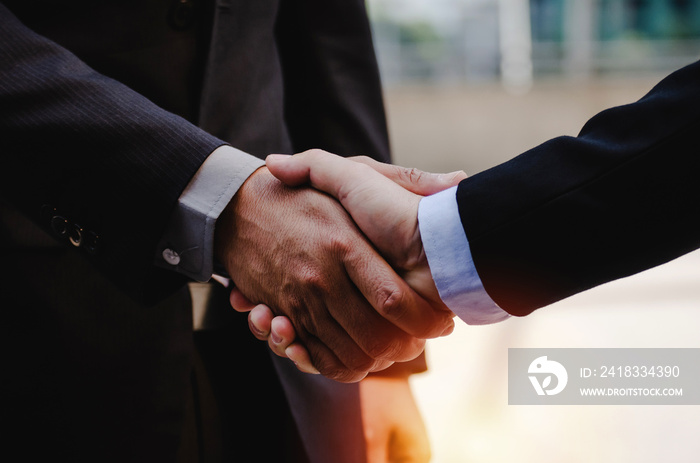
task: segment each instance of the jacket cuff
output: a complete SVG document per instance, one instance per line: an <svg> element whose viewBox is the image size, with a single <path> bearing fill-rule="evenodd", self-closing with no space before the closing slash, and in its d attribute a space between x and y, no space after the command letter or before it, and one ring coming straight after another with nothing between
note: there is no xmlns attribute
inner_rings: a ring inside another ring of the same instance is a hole
<svg viewBox="0 0 700 463"><path fill-rule="evenodd" d="M165 232L158 245L155 260L157 266L178 272L194 280L203 282L209 280L214 272L213 246L215 224L219 216L241 186L254 171L264 165L264 161L232 147L226 145L218 148L210 154L180 196L175 210L172 214Z"/></svg>

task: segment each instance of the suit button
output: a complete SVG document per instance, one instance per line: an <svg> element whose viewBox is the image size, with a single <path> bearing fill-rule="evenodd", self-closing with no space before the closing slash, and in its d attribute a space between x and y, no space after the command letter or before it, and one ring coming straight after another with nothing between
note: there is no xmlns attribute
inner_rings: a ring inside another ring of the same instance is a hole
<svg viewBox="0 0 700 463"><path fill-rule="evenodd" d="M196 5L194 0L174 0L168 14L168 22L171 27L176 30L184 30L189 28L194 24L196 17Z"/></svg>
<svg viewBox="0 0 700 463"><path fill-rule="evenodd" d="M80 247L82 242L82 229L79 225L75 224L71 224L68 228L68 234L69 240L74 247Z"/></svg>
<svg viewBox="0 0 700 463"><path fill-rule="evenodd" d="M50 225L52 231L57 235L62 237L65 236L68 231L68 221L63 217L56 215L51 218Z"/></svg>
<svg viewBox="0 0 700 463"><path fill-rule="evenodd" d="M89 231L83 231L82 236L82 248L86 250L89 254L95 254L97 251L99 243L99 236L93 232Z"/></svg>
<svg viewBox="0 0 700 463"><path fill-rule="evenodd" d="M175 266L179 264L181 259L179 254L175 251L171 249L167 248L163 250L162 255L163 259L169 264Z"/></svg>

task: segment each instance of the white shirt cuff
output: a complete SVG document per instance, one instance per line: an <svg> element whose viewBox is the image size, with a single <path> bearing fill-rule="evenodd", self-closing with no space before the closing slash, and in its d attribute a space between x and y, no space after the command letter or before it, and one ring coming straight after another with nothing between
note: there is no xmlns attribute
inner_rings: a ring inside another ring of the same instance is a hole
<svg viewBox="0 0 700 463"><path fill-rule="evenodd" d="M156 258L156 265L176 271L198 281L208 281L214 272L213 252L214 230L216 221L233 196L252 173L265 164L262 160L229 146L221 146L210 154L182 193L165 232L158 246Z"/></svg>
<svg viewBox="0 0 700 463"><path fill-rule="evenodd" d="M472 258L468 241L460 218L456 196L456 186L442 192L423 198L419 204L418 219L421 237L433 278L441 298L448 308L467 324L480 325L495 323L511 317L490 298L481 281Z"/></svg>

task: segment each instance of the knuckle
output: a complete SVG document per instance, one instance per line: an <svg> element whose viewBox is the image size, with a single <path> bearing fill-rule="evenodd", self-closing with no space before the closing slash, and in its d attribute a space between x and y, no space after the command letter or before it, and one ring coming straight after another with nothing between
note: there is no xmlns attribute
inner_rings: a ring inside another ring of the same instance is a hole
<svg viewBox="0 0 700 463"><path fill-rule="evenodd" d="M333 379L341 374L342 370L336 360L331 357L328 353L322 352L317 352L312 345L308 346L310 361L319 372L324 376Z"/></svg>
<svg viewBox="0 0 700 463"><path fill-rule="evenodd" d="M287 286L284 291L291 310L295 311L308 312L318 305L318 301L323 300L323 295L329 294L332 289L327 272L315 266L307 266L299 270L297 276L294 281Z"/></svg>
<svg viewBox="0 0 700 463"><path fill-rule="evenodd" d="M314 319L315 315L310 305L306 302L305 297L301 294L301 290L294 293L286 294L282 298L284 301L284 308L283 313L289 320L295 332L296 336L303 336L313 332L315 328Z"/></svg>
<svg viewBox="0 0 700 463"><path fill-rule="evenodd" d="M285 290L283 287L281 291L282 296L281 298L284 302L284 308L283 312L291 319L295 319L297 314L303 310L301 310L304 306L302 299L296 291Z"/></svg>
<svg viewBox="0 0 700 463"><path fill-rule="evenodd" d="M358 372L351 370L341 370L337 376L331 378L338 382L347 383L353 383L358 382L364 378L367 374L367 372Z"/></svg>
<svg viewBox="0 0 700 463"><path fill-rule="evenodd" d="M302 278L304 291L308 293L315 294L319 292L327 290L327 280L325 275L321 272L314 269L308 269L304 271Z"/></svg>
<svg viewBox="0 0 700 463"><path fill-rule="evenodd" d="M351 383L360 381L368 373L364 372L358 372L351 369L346 368L342 367L334 366L324 368L323 366L319 367L317 365L317 368L321 373L324 376L335 381L345 383Z"/></svg>
<svg viewBox="0 0 700 463"><path fill-rule="evenodd" d="M426 340L418 338L412 338L411 342L406 346L405 351L405 356L400 361L410 361L416 358L425 350Z"/></svg>
<svg viewBox="0 0 700 463"><path fill-rule="evenodd" d="M307 343L307 348L311 364L325 377L339 382L350 383L360 381L367 373L367 371L357 371L344 365L335 356L325 349L319 347L317 342Z"/></svg>
<svg viewBox="0 0 700 463"><path fill-rule="evenodd" d="M410 178L414 183L418 183L422 179L425 174L424 172L416 168L411 168L409 174Z"/></svg>
<svg viewBox="0 0 700 463"><path fill-rule="evenodd" d="M365 374L371 370L375 366L376 362L374 358L364 355L358 356L353 356L353 358L345 360L345 362L348 369L356 373Z"/></svg>
<svg viewBox="0 0 700 463"><path fill-rule="evenodd" d="M386 340L380 344L375 344L372 348L372 352L367 354L376 359L394 361L409 361L417 357L423 351L425 344L425 340L412 337L405 334L390 340Z"/></svg>
<svg viewBox="0 0 700 463"><path fill-rule="evenodd" d="M368 347L368 355L374 359L395 360L399 356L403 349L402 343L400 341L392 339L393 340L383 340L380 342L376 342L372 345Z"/></svg>
<svg viewBox="0 0 700 463"><path fill-rule="evenodd" d="M343 256L348 257L353 255L358 250L354 244L344 232L340 232L338 233L333 233L329 238L328 248L333 255L338 256L339 260Z"/></svg>
<svg viewBox="0 0 700 463"><path fill-rule="evenodd" d="M400 177L407 182L411 184L418 183L422 180L426 173L416 168L401 168L399 172Z"/></svg>
<svg viewBox="0 0 700 463"><path fill-rule="evenodd" d="M396 362L388 360L378 360L375 364L375 365L370 371L371 373L378 372L385 370L395 364Z"/></svg>
<svg viewBox="0 0 700 463"><path fill-rule="evenodd" d="M395 287L384 287L379 289L378 301L378 305L377 309L383 317L393 321L401 320L405 316L407 311L406 308L405 294L399 289Z"/></svg>

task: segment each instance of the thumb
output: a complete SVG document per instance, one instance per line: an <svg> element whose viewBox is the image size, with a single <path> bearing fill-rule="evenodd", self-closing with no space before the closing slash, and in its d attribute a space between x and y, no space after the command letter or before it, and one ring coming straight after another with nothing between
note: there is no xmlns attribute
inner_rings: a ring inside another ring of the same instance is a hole
<svg viewBox="0 0 700 463"><path fill-rule="evenodd" d="M270 172L279 180L283 183L289 186L298 186L309 182L310 176L310 163L300 162L297 156L277 154L269 154L266 159L266 166Z"/></svg>
<svg viewBox="0 0 700 463"><path fill-rule="evenodd" d="M435 173L425 172L415 168L409 168L380 162L365 156L351 157L350 160L367 165L407 190L417 195L426 196L434 194L459 184L460 182L468 177L464 171L457 171L449 173Z"/></svg>
<svg viewBox="0 0 700 463"><path fill-rule="evenodd" d="M286 184L292 186L305 183L336 198L342 205L365 235L391 264L399 267L409 261L420 260L422 248L417 230L417 213L420 196L413 194L364 163L356 162L319 150L312 150L291 156L269 155L266 160L267 167L270 173Z"/></svg>
<svg viewBox="0 0 700 463"><path fill-rule="evenodd" d="M361 222L355 214L360 212L363 204L377 202L377 192L398 190L394 184L383 181L383 177L373 170L343 158L321 150L310 150L293 156L281 155L269 155L266 159L266 165L271 174L288 186L296 186L307 184L338 199L362 228ZM372 180L379 180L379 183L373 183Z"/></svg>
<svg viewBox="0 0 700 463"><path fill-rule="evenodd" d="M248 312L252 310L256 305L249 300L237 287L233 287L230 294L229 300L231 305L233 309L239 312Z"/></svg>

